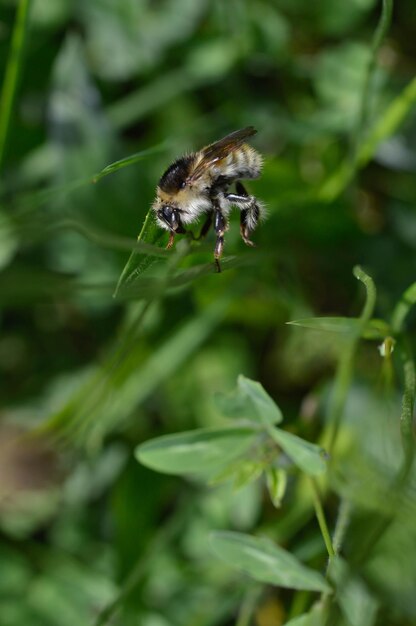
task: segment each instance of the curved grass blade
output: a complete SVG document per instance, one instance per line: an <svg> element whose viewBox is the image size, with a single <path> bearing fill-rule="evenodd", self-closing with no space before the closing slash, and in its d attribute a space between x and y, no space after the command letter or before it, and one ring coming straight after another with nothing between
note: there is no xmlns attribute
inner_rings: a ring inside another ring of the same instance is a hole
<svg viewBox="0 0 416 626"><path fill-rule="evenodd" d="M382 9L380 17L371 45L371 52L367 68L362 96L355 137L354 146L355 150L357 150L360 142L365 134L366 127L371 109L371 97L372 85L376 67L377 55L390 26L393 6L393 0L382 0Z"/></svg>
<svg viewBox="0 0 416 626"><path fill-rule="evenodd" d="M155 348L148 360L143 360L143 350L141 344L136 339L151 301L145 305L133 329L127 333L121 343L119 339L100 367L96 367L78 387L70 398L38 428L39 432L54 433L73 443L78 443L96 449L101 445L103 437L117 425L118 428L128 420L134 408L138 406L181 366L207 338L221 321L226 313L229 302L229 296L215 302L209 307L189 320L182 327L173 329L170 337L163 343Z"/></svg>
<svg viewBox="0 0 416 626"><path fill-rule="evenodd" d="M406 289L396 306L393 312L391 324L392 328L393 334L397 334L402 331L405 319L410 311L413 305L416 304L416 283L414 283Z"/></svg>
<svg viewBox="0 0 416 626"><path fill-rule="evenodd" d="M166 150L167 142L162 142L162 143L147 149L135 153L129 156L109 164L96 174L92 176L91 182L96 183L104 177L117 171L123 168L134 164L148 157L163 151Z"/></svg>
<svg viewBox="0 0 416 626"><path fill-rule="evenodd" d="M347 335L355 336L360 332L360 336L366 339L383 339L390 333L390 328L388 324L382 320L374 319L368 321L364 326L360 318L338 317L315 317L313 318L308 318L287 322L287 324L320 331L331 332Z"/></svg>
<svg viewBox="0 0 416 626"><path fill-rule="evenodd" d="M353 364L360 337L363 331L367 326L373 314L377 294L375 285L371 277L364 272L358 265L353 268L353 274L364 285L366 292L366 299L359 320L359 324L356 331L349 340L348 344L343 351L338 364L335 380L328 410L328 419L330 424L332 424L332 431L330 432L328 450L330 455L332 455L339 431L349 388L353 373Z"/></svg>
<svg viewBox="0 0 416 626"><path fill-rule="evenodd" d="M123 287L139 276L146 269L151 265L154 259L151 255L145 255L139 262L137 258L139 253L133 249L120 275L113 296L115 299ZM153 217L153 213L150 208L147 213L141 230L137 238L137 242L145 242L151 244L156 244L161 241L165 233L161 229L157 227Z"/></svg>
<svg viewBox="0 0 416 626"><path fill-rule="evenodd" d="M339 167L320 187L317 192L315 199L321 200L329 202L334 200L347 186L352 179L356 171L366 166L374 155L380 143L389 137L394 134L412 110L416 103L416 78L414 78L393 101L390 105L381 115L369 132L366 140L358 150L357 155L353 164L349 158L343 163Z"/></svg>

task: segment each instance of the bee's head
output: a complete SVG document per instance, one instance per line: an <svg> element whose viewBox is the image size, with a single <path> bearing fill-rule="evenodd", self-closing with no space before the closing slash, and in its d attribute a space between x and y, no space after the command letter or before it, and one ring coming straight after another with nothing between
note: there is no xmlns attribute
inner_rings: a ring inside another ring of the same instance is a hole
<svg viewBox="0 0 416 626"><path fill-rule="evenodd" d="M163 204L159 202L154 204L154 209L156 213L156 217L159 224L162 228L172 231L176 231L179 225L177 209L167 204Z"/></svg>

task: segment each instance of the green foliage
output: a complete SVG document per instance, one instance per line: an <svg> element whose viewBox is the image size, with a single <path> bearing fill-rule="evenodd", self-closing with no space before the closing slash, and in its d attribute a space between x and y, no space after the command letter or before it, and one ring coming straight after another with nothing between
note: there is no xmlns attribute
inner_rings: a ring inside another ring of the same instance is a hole
<svg viewBox="0 0 416 626"><path fill-rule="evenodd" d="M288 552L266 539L253 537L238 533L222 532L213 534L210 539L212 548L217 555L231 565L243 571L254 579L264 583L268 583L288 588L309 590L313 591L330 592L331 588L322 575L304 566Z"/></svg>
<svg viewBox="0 0 416 626"><path fill-rule="evenodd" d="M137 626L368 626L413 624L416 619L416 529L414 408L416 395L415 350L416 135L415 22L413 0L353 0L347 4L331 0L197 0L90 0L81 4L62 0L0 0L2 84L0 102L0 371L2 398L0 429L0 626ZM200 222L191 225L189 237L177 237L173 250L166 250L167 233L158 228L150 209L158 179L172 160L248 124L259 130L252 143L265 158L262 176L247 187L267 205L268 217L253 233L256 249L245 247L240 238L238 210L231 213L220 275L214 270L214 233L199 241Z"/></svg>
<svg viewBox="0 0 416 626"><path fill-rule="evenodd" d="M250 428L224 428L222 429L200 429L185 433L164 436L152 441L142 444L136 451L136 458L142 463L152 469L170 474L193 474L219 471L223 466L242 454L253 444L254 434Z"/></svg>

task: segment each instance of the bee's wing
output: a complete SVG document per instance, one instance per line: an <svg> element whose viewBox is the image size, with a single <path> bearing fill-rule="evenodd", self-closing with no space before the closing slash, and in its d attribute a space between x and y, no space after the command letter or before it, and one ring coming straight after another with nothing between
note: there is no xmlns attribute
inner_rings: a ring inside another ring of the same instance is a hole
<svg viewBox="0 0 416 626"><path fill-rule="evenodd" d="M216 162L224 158L244 143L245 139L253 135L257 132L252 126L250 126L233 132L216 142L205 147L201 152L202 157L188 177L186 182L192 182L196 180L206 172L206 170Z"/></svg>

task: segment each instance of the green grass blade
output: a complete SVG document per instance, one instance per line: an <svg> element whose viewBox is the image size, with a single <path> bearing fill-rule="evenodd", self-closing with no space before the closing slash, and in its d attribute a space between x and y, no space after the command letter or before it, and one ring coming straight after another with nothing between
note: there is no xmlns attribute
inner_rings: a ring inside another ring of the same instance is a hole
<svg viewBox="0 0 416 626"><path fill-rule="evenodd" d="M113 297L116 298L120 292L121 288L138 276L151 264L152 260L150 256L142 258L140 263L137 262L137 251L133 250L130 255L123 269L119 278L114 292ZM137 242L143 242L156 243L162 239L164 232L156 227L153 216L153 212L150 208L147 213L140 232L137 238Z"/></svg>
<svg viewBox="0 0 416 626"><path fill-rule="evenodd" d="M403 328L404 322L409 312L412 307L416 302L416 283L413 283L410 287L406 289L401 298L397 304L393 312L391 324L393 333L396 334L402 332Z"/></svg>
<svg viewBox="0 0 416 626"><path fill-rule="evenodd" d="M382 10L379 22L374 35L371 47L371 53L367 69L358 120L354 143L355 149L354 159L362 139L366 133L366 127L369 117L371 106L371 93L373 80L376 67L377 55L390 26L393 6L393 0L382 0Z"/></svg>
<svg viewBox="0 0 416 626"><path fill-rule="evenodd" d="M329 202L334 200L347 186L353 177L357 169L361 169L366 166L376 152L379 145L390 136L394 134L410 113L416 104L416 78L414 78L393 101L390 105L383 113L370 131L364 144L359 148L356 158L352 164L350 158L342 164L322 185L318 191L317 195L317 199Z"/></svg>
<svg viewBox="0 0 416 626"><path fill-rule="evenodd" d="M338 435L339 430L348 392L353 374L353 369L354 359L360 337L372 317L376 300L376 289L373 280L360 267L356 266L353 270L354 276L363 283L366 289L366 300L360 316L356 331L351 337L344 349L338 364L336 375L328 411L329 417L329 422L332 426L328 448L330 455L332 455Z"/></svg>
<svg viewBox="0 0 416 626"><path fill-rule="evenodd" d="M92 177L92 182L96 183L102 178L123 168L134 164L150 156L164 151L166 147L166 141L150 148L135 153L129 156L114 162L108 165Z"/></svg>
<svg viewBox="0 0 416 626"><path fill-rule="evenodd" d="M20 0L18 7L6 69L2 90L0 102L0 170L2 166L5 154L6 144L13 106L15 100L20 72L22 67L25 42L27 31L28 16L31 4L31 0Z"/></svg>

